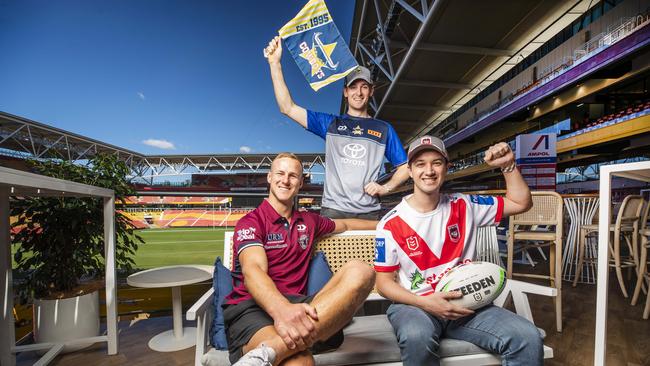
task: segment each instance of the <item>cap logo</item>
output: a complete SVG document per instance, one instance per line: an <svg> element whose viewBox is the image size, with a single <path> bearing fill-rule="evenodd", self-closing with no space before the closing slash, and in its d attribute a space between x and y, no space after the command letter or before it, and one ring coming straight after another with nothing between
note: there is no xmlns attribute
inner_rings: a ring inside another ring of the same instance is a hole
<svg viewBox="0 0 650 366"><path fill-rule="evenodd" d="M432 143L431 144L431 139L429 138L422 138L421 140L421 144L431 145Z"/></svg>

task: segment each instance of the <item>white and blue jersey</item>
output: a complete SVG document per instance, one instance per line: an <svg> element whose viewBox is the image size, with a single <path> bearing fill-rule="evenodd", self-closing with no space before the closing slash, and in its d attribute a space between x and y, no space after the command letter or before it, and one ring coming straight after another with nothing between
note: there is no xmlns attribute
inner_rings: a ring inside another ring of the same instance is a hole
<svg viewBox="0 0 650 366"><path fill-rule="evenodd" d="M386 122L371 118L358 118L347 115L339 116L311 111L307 112L308 130L326 140L325 182L322 206L350 213L365 213L381 209L378 199L365 193L364 189L365 185L378 179L384 156L394 167L406 163L407 157L400 140L392 126Z"/></svg>

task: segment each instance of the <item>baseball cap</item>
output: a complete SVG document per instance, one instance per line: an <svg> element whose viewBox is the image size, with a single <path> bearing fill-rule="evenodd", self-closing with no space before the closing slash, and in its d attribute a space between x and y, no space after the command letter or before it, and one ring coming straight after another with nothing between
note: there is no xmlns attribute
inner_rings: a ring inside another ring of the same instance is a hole
<svg viewBox="0 0 650 366"><path fill-rule="evenodd" d="M443 141L435 136L426 135L417 138L410 143L408 150L407 159L409 163L416 155L423 151L427 150L431 150L439 152L448 162L449 160L447 152Z"/></svg>
<svg viewBox="0 0 650 366"><path fill-rule="evenodd" d="M367 82L372 85L373 83L370 71L368 68L362 66L358 66L346 76L345 83L346 87L350 86L355 80L361 79Z"/></svg>

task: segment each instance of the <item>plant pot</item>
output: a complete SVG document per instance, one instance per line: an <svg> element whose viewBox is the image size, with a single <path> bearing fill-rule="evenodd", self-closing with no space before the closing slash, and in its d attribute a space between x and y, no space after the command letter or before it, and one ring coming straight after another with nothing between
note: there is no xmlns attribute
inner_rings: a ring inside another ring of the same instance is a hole
<svg viewBox="0 0 650 366"><path fill-rule="evenodd" d="M82 338L98 336L100 328L99 307L99 295L98 290L84 295L69 298L48 300L35 298L33 306L33 325L34 339L36 343L60 343L71 340ZM70 352L86 348L94 343L77 344L65 347L63 352Z"/></svg>

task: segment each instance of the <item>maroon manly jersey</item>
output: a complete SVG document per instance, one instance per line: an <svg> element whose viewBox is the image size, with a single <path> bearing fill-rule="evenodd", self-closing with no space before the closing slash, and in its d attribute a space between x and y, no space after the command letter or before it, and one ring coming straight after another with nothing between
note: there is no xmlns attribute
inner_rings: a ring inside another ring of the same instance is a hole
<svg viewBox="0 0 650 366"><path fill-rule="evenodd" d="M268 264L268 274L280 292L285 295L306 295L308 271L314 239L332 232L336 226L332 220L314 213L294 210L291 223L279 215L266 199L261 205L238 221L233 238L234 242L234 259L232 275L233 281L233 290L226 298L226 304L236 304L242 301L252 298L245 285L240 263L238 257L243 250L251 246L262 246L266 252Z"/></svg>

